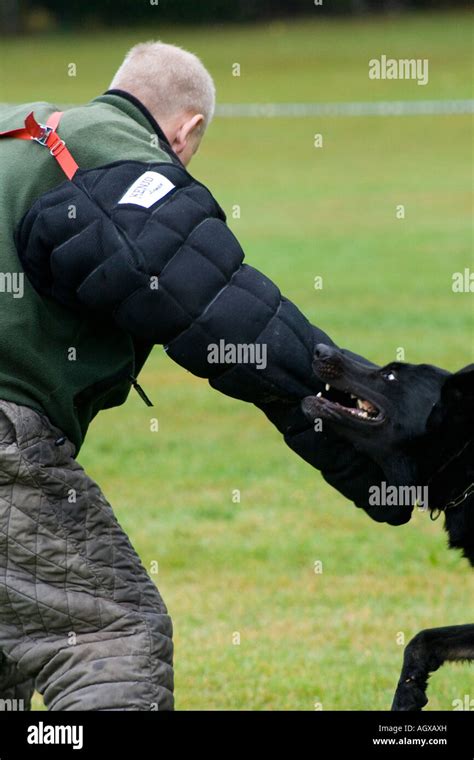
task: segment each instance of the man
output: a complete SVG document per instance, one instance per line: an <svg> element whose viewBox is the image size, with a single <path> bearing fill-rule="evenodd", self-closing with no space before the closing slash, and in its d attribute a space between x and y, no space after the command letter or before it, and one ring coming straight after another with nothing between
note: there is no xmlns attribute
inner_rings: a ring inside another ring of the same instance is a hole
<svg viewBox="0 0 474 760"><path fill-rule="evenodd" d="M299 410L302 398L321 389L310 369L315 344L333 342L309 322L265 276L243 263L243 251L225 223L225 214L209 192L185 171L214 113L215 92L211 77L196 56L170 45L146 42L130 50L106 94L65 112L57 131L81 169L67 179L49 151L34 141L0 139L0 268L24 289L0 294L0 648L0 698L19 698L28 704L35 685L50 710L157 710L173 709L172 626L168 611L97 485L89 479L75 458L92 419L100 410L123 403L133 385L148 402L136 379L154 344L162 344L171 358L224 393L256 404L278 428L291 448L322 472L326 480L363 507L369 486L384 475L347 445L323 432L315 432ZM21 126L28 111L43 125L56 108L44 102L0 108L0 131ZM209 348L222 342L225 347L265 347L266 361L258 365L237 359L210 361ZM375 519L398 524L409 519L409 513L380 508L371 514Z"/></svg>

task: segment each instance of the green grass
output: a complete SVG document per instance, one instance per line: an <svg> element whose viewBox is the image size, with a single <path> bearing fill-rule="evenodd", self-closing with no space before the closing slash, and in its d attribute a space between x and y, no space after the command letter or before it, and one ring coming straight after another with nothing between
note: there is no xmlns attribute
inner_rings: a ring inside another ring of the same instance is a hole
<svg viewBox="0 0 474 760"><path fill-rule="evenodd" d="M294 456L255 409L226 398L172 364L157 347L140 380L157 405L152 415L133 393L125 407L103 413L93 424L79 460L101 485L147 567L159 560L158 584L174 620L176 648L176 703L178 709L313 709L317 701L326 709L388 709L400 667L402 650L395 637L401 630L407 639L422 627L467 622L471 612L473 587L467 564L446 548L441 524L419 514L401 529L377 525L329 488L318 474ZM397 348L403 346L407 362L429 361L454 370L473 360L472 295L451 293L451 273L472 266L470 120L467 116L436 117L216 120L191 171L210 186L227 211L240 204L242 218L229 222L245 248L248 262L270 275L304 312L341 344L383 363L393 359ZM155 21L146 30L39 38L3 43L0 99L69 102L90 98L105 88L124 51L139 39L158 36L200 53L215 76L222 102L470 98L468 70L471 41L467 14L412 16L354 23L334 21L201 31L161 29ZM381 54L430 58L430 83L424 88L412 82L369 82L366 61ZM448 665L432 678L430 709L451 709L452 700L472 691L469 668ZM66 63L79 65L75 81L66 76ZM243 68L240 79L231 77L231 65L238 60ZM149 433L149 418L158 415L160 432ZM313 148L314 133L323 133L324 149ZM395 219L396 204L406 205L406 219ZM315 275L324 277L323 291L313 289ZM241 504L232 503L232 489L241 489ZM34 70L20 64L26 55L36 63ZM323 574L312 571L316 560L323 561ZM240 632L241 645L232 644L233 633Z"/></svg>

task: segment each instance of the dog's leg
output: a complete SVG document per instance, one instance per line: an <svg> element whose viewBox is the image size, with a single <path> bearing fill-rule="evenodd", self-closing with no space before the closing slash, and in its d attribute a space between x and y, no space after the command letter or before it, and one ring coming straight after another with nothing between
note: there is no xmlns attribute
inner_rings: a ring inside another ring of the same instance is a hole
<svg viewBox="0 0 474 760"><path fill-rule="evenodd" d="M421 710L427 703L426 691L429 675L440 667L446 661L465 661L474 660L474 624L427 629L420 632L411 640L405 649L403 667L392 705L392 710L403 711L412 711Z"/></svg>

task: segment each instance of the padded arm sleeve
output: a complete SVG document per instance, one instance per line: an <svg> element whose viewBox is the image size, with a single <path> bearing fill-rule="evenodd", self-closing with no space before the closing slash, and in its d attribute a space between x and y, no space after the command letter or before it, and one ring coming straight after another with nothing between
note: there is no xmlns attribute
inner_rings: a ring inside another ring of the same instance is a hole
<svg viewBox="0 0 474 760"><path fill-rule="evenodd" d="M72 182L66 182L43 196L26 215L17 233L17 246L25 271L37 290L71 308L111 312L119 326L141 340L164 345L169 356L192 373L209 379L211 385L225 394L254 403L298 400L320 388L310 369L314 347L317 342L333 343L323 332L314 327L265 275L243 262L244 252L225 222L225 215L209 191L181 167L171 163L150 164L128 161L93 170L79 171Z"/></svg>
<svg viewBox="0 0 474 760"><path fill-rule="evenodd" d="M213 387L230 396L257 404L280 430L289 446L309 463L322 470L324 477L354 502L364 506L368 485L379 477L370 463L349 445L327 433L315 433L299 409L300 400L322 389L311 368L315 344L333 342L309 322L264 274L245 264L242 248L225 223L225 215L209 191L180 166L170 163L145 164L129 160L93 170L78 171L72 182L65 182L40 198L25 216L16 233L16 246L25 271L36 290L72 309L112 314L119 326L143 342L163 344L171 358L194 374L208 379ZM374 519L396 523L404 521L390 511L375 514Z"/></svg>

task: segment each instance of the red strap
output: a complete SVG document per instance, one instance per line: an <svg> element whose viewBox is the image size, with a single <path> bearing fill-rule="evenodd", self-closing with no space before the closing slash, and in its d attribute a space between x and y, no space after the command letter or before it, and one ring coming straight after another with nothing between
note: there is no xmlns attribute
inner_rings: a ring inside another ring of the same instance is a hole
<svg viewBox="0 0 474 760"><path fill-rule="evenodd" d="M53 112L46 123L46 125L55 131L56 131L63 114L63 112L57 111L58 112Z"/></svg>
<svg viewBox="0 0 474 760"><path fill-rule="evenodd" d="M56 160L68 179L72 179L78 168L78 166L62 139L58 136L57 129L62 116L62 112L54 112L49 118L44 128L37 122L32 111L26 116L24 128L0 132L0 138L7 137L28 140L35 140L41 144L49 148L51 154Z"/></svg>

